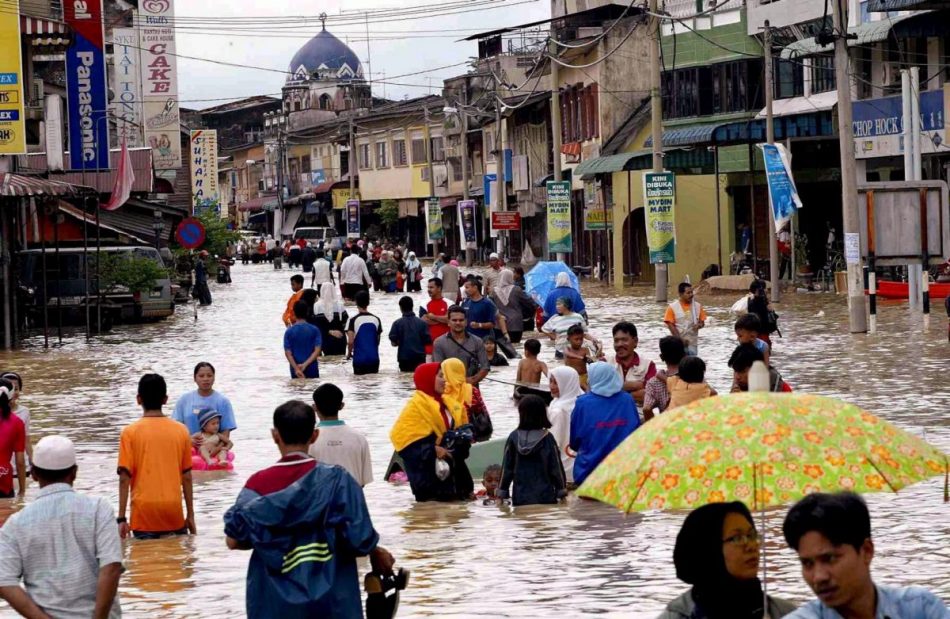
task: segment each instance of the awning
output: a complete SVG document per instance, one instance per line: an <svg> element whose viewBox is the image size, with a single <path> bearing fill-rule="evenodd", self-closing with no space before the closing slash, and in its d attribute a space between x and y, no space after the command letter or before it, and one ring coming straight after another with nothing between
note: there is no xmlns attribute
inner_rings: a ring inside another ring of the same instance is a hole
<svg viewBox="0 0 950 619"><path fill-rule="evenodd" d="M0 177L0 197L56 196L72 196L82 192L89 193L95 192L89 188L43 178L9 173L3 173Z"/></svg>
<svg viewBox="0 0 950 619"><path fill-rule="evenodd" d="M714 154L705 148L673 149L665 148L663 163L665 169L673 170L678 169L711 168L715 165ZM653 169L653 150L642 150L632 153L628 153L629 159L624 168L625 171L649 170Z"/></svg>
<svg viewBox="0 0 950 619"><path fill-rule="evenodd" d="M868 12L881 12L895 10L917 10L935 8L946 8L950 7L950 3L945 0L870 0L868 4Z"/></svg>
<svg viewBox="0 0 950 619"><path fill-rule="evenodd" d="M258 212L251 215L248 219L248 225L267 225L268 221L267 218L268 214L264 212Z"/></svg>
<svg viewBox="0 0 950 619"><path fill-rule="evenodd" d="M327 193L330 192L337 181L329 180L331 181L326 181L317 185L312 188L312 193L315 194Z"/></svg>
<svg viewBox="0 0 950 619"><path fill-rule="evenodd" d="M581 142L571 142L562 144L561 149L561 153L569 156L580 157L582 153L583 148Z"/></svg>
<svg viewBox="0 0 950 619"><path fill-rule="evenodd" d="M245 212L254 212L272 210L277 207L278 203L277 196L263 196L261 197L253 198L239 205L237 210Z"/></svg>
<svg viewBox="0 0 950 619"><path fill-rule="evenodd" d="M581 176L610 173L624 170L627 163L636 156L634 153L621 153L618 154L590 159L579 164L573 170L574 175Z"/></svg>
<svg viewBox="0 0 950 619"><path fill-rule="evenodd" d="M39 46L68 45L71 41L71 31L65 23L50 19L25 15L20 15L21 35L30 37L32 45Z"/></svg>
<svg viewBox="0 0 950 619"><path fill-rule="evenodd" d="M881 21L863 23L848 29L848 34L857 36L854 38L849 38L847 42L849 46L861 46L886 40L894 26L900 22L915 16L914 14L910 14L883 18ZM791 44L783 49L780 58L787 59L824 53L833 51L833 44L820 46L814 38L806 38Z"/></svg>
<svg viewBox="0 0 950 619"><path fill-rule="evenodd" d="M289 236L293 235L297 223L304 210L304 206L293 206L287 207L285 206L283 214L283 222L281 228L281 236Z"/></svg>
<svg viewBox="0 0 950 619"><path fill-rule="evenodd" d="M95 213L85 213L81 210L66 202L60 200L58 203L59 210L81 221L83 221L94 226L96 223ZM130 238L142 244L151 246L154 242L154 239L147 241L127 231L103 222L100 217L99 227Z"/></svg>
<svg viewBox="0 0 950 619"><path fill-rule="evenodd" d="M719 125L715 124L703 124L672 127L663 131L663 147L669 147L686 146L711 143L713 133ZM645 147L653 147L652 135L645 143Z"/></svg>
<svg viewBox="0 0 950 619"><path fill-rule="evenodd" d="M290 198L284 202L284 206L295 206L301 204L305 202L312 201L315 197L314 193L307 192Z"/></svg>
<svg viewBox="0 0 950 619"><path fill-rule="evenodd" d="M824 111L776 117L774 123L775 139L779 141L791 138L797 138L830 137L835 135L835 127L831 109ZM766 141L766 119L751 119L722 124L715 129L712 140L715 145L722 146L740 144L761 143Z"/></svg>
<svg viewBox="0 0 950 619"><path fill-rule="evenodd" d="M831 110L837 105L838 97L837 90L832 90L807 97L803 96L776 100L773 103L773 117L779 117L807 113ZM756 118L766 118L766 108L764 108L757 114Z"/></svg>

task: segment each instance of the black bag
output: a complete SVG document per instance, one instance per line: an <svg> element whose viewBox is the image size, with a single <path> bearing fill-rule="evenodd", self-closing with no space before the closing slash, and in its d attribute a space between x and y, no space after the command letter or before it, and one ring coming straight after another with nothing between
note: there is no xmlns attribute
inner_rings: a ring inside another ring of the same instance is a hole
<svg viewBox="0 0 950 619"><path fill-rule="evenodd" d="M770 309L768 312L768 318L766 326L766 330L768 334L771 334L779 331L778 324L779 315L775 311Z"/></svg>
<svg viewBox="0 0 950 619"><path fill-rule="evenodd" d="M473 392L473 399L468 411L469 421L472 427L475 442L482 442L490 440L493 432L493 424L485 404L478 387L474 387Z"/></svg>

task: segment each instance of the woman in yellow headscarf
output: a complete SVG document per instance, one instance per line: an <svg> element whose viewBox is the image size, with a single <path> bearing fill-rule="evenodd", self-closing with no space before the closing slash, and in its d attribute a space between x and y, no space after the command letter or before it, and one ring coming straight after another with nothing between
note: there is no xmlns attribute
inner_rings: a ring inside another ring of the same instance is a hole
<svg viewBox="0 0 950 619"><path fill-rule="evenodd" d="M419 366L414 375L416 390L398 417L390 433L393 446L402 459L416 501L450 501L468 499L474 488L473 481L464 461L468 456L470 443L457 435L457 430L468 423L467 407L471 402L472 388L465 380L465 366L458 359L448 359L441 364L429 363ZM436 472L438 460L448 465L448 474L443 478Z"/></svg>

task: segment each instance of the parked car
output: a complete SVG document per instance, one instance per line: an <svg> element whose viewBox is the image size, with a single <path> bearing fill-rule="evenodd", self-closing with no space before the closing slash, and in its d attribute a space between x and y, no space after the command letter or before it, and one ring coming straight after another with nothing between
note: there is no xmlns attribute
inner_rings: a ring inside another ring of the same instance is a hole
<svg viewBox="0 0 950 619"><path fill-rule="evenodd" d="M95 249L90 249L88 254L81 248L62 248L57 252L48 248L45 253L46 273L45 292L43 280L43 252L39 248L20 252L20 284L23 291L24 311L30 325L42 324L44 303L51 323L58 321L57 312L61 312L64 324L80 324L85 322L86 296L86 266L89 265L89 304L95 313L99 289L95 272ZM174 301L172 284L167 274L155 281L152 290L134 294L122 285L103 295L102 312L104 327L119 322L140 322L166 318L174 313ZM100 252L112 255L133 255L153 260L164 269L165 265L158 251L154 247L140 246L116 247L102 247Z"/></svg>
<svg viewBox="0 0 950 619"><path fill-rule="evenodd" d="M298 239L303 238L312 244L317 249L331 250L335 251L342 248L345 241L345 237L339 236L336 230L330 227L300 227L294 230L293 242L297 242Z"/></svg>

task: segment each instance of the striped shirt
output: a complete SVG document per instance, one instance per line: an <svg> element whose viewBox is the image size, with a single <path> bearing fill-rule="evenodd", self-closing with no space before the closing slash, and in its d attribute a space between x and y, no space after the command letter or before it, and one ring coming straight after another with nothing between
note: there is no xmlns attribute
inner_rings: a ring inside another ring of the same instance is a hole
<svg viewBox="0 0 950 619"><path fill-rule="evenodd" d="M34 501L8 519L0 531L0 586L19 586L21 581L34 602L47 613L58 618L87 618L92 616L95 607L97 583L100 568L113 563L121 563L123 556L114 513L107 499L90 497L77 493L68 484L56 483L40 489ZM110 619L122 617L117 595L109 615Z"/></svg>

